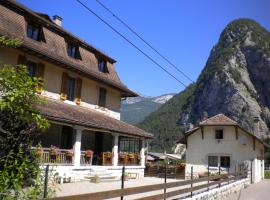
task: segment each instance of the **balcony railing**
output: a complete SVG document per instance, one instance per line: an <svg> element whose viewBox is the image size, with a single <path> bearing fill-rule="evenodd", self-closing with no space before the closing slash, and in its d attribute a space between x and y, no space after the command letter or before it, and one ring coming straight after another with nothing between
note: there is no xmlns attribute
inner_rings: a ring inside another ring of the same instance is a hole
<svg viewBox="0 0 270 200"><path fill-rule="evenodd" d="M40 148L42 149L37 149L37 153L40 157L40 162L43 163L47 164L48 163L60 164L71 165L73 162L73 151L69 149L60 149L44 148Z"/></svg>
<svg viewBox="0 0 270 200"><path fill-rule="evenodd" d="M40 159L40 163L47 164L69 165L73 165L74 157L74 153L72 149L47 148L37 148L33 147L33 149L36 149L38 156L39 154ZM139 165L140 163L140 155L136 153L132 153L120 152L118 155L118 165ZM114 157L113 153L109 152L103 152L100 156L96 155L98 159L97 165L101 165L105 166L112 165L113 157ZM93 164L93 160L94 152L90 150L86 150L88 151L81 151L80 160L80 164L83 165L91 165Z"/></svg>

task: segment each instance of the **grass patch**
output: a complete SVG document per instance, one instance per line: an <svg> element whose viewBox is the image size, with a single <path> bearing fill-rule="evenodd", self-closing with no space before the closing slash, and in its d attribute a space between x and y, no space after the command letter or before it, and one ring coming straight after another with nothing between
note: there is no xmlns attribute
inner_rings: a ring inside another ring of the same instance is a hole
<svg viewBox="0 0 270 200"><path fill-rule="evenodd" d="M270 171L265 171L265 179L270 179Z"/></svg>

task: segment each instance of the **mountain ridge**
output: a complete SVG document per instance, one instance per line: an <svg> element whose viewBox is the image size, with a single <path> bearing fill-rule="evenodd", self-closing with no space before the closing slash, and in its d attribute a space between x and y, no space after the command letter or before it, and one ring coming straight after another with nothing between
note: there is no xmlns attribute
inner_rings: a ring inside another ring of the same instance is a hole
<svg viewBox="0 0 270 200"><path fill-rule="evenodd" d="M148 115L152 112L156 110L170 99L176 94L172 93L167 93L169 94L160 95L156 97L148 96L131 97L126 99L127 100L122 101L121 106L121 120L132 124L136 124L140 122Z"/></svg>
<svg viewBox="0 0 270 200"><path fill-rule="evenodd" d="M228 24L222 32L218 41L211 51L205 66L196 82L188 93L186 89L181 93L174 96L182 100L175 105L173 114L169 112L165 113L159 109L148 116L138 126L149 132L154 133L157 138L152 143L152 147L156 150L165 149L169 150L175 141L174 136L185 130L187 124L191 123L195 125L206 116L210 117L219 113L223 113L237 122L243 127L249 131L254 132L254 119L259 118L259 133L254 133L261 137L269 136L270 120L270 75L270 57L270 33L255 21L248 19L237 19ZM178 118L177 123L181 125L176 126L172 121L168 124L158 120L161 113L167 117L172 114L174 115L178 114ZM164 111L169 106L169 101L162 106ZM168 138L167 144L162 144L161 140ZM183 93L186 93L183 99ZM170 129L170 131L165 130Z"/></svg>

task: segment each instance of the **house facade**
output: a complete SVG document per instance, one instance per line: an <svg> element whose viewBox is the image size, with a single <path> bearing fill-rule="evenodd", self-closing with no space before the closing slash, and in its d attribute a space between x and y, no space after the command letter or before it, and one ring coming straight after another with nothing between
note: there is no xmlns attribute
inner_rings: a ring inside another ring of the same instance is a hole
<svg viewBox="0 0 270 200"><path fill-rule="evenodd" d="M37 87L37 93L47 101L44 105L34 105L50 122L51 126L44 132L36 143L40 143L42 147L38 149L41 155L41 164L51 164L60 170L65 169L77 170L79 172L103 168L112 171L121 171L121 166L125 165L128 169L136 172L143 176L145 157L144 148L146 139L153 138L151 134L124 122L120 121L120 106L122 98L138 96L120 81L114 66L115 60L67 31L62 26L62 18L55 15L52 20L48 15L35 12L16 2L17 1L0 1L0 35L10 38L19 38L23 44L18 48L0 47L0 59L2 63L15 65L22 64L27 66L30 76L41 77L44 81L44 87Z"/></svg>
<svg viewBox="0 0 270 200"><path fill-rule="evenodd" d="M191 167L193 167L194 177L208 172L208 166L210 172L218 172L219 170L233 172L238 169L241 163L253 163L253 175L255 174L255 170L257 170L256 175L256 180L260 180L263 178L264 164L264 142L254 134L249 132L238 125L236 122L222 114L218 114L199 123L199 126L190 130L185 133L186 141L186 178L190 177L191 173ZM249 164L249 171L251 166Z"/></svg>

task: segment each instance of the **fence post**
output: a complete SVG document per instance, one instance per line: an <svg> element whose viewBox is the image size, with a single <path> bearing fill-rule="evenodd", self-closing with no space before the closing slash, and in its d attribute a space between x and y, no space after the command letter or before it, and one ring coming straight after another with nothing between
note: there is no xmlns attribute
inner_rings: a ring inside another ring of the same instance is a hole
<svg viewBox="0 0 270 200"><path fill-rule="evenodd" d="M49 169L49 165L47 165L45 171L44 187L44 191L43 198L47 198L48 190L48 177Z"/></svg>
<svg viewBox="0 0 270 200"><path fill-rule="evenodd" d="M164 171L165 169L164 174L164 200L166 200L166 190L167 176L167 161L165 158L165 167Z"/></svg>
<svg viewBox="0 0 270 200"><path fill-rule="evenodd" d="M209 191L209 178L210 174L209 167L209 163L208 166L208 174L207 187L207 191Z"/></svg>
<svg viewBox="0 0 270 200"><path fill-rule="evenodd" d="M219 176L221 173L221 168L219 164ZM219 188L221 185L221 183L219 183Z"/></svg>
<svg viewBox="0 0 270 200"><path fill-rule="evenodd" d="M125 166L122 167L122 171L121 184L121 189L124 189L124 185L125 175ZM123 196L121 194L121 200L123 200Z"/></svg>
<svg viewBox="0 0 270 200"><path fill-rule="evenodd" d="M191 166L191 181L192 179L191 186L191 199L193 196L193 191L192 193L193 183L193 166Z"/></svg>
<svg viewBox="0 0 270 200"><path fill-rule="evenodd" d="M252 163L252 159L250 162L251 169L249 170L251 171L250 176L250 181L251 179L250 183L252 184L253 180L252 175L253 177L253 172Z"/></svg>

